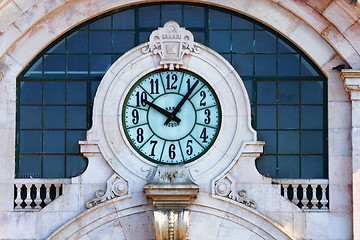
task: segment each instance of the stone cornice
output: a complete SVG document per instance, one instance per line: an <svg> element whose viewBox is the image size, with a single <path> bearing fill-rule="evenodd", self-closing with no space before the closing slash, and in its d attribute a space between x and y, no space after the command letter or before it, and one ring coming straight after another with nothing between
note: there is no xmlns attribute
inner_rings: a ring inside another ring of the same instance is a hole
<svg viewBox="0 0 360 240"><path fill-rule="evenodd" d="M350 69L343 69L341 73L341 77L344 81L344 86L346 90L347 91L351 93L354 91L360 91L360 70Z"/></svg>

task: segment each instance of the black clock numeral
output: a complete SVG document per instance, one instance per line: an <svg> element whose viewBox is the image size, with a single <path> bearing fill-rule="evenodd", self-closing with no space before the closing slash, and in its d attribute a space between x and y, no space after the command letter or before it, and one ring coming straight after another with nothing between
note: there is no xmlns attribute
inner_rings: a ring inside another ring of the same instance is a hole
<svg viewBox="0 0 360 240"><path fill-rule="evenodd" d="M211 111L209 109L205 109L204 112L204 113L206 116L205 120L204 118L204 123L206 124L210 124L211 120L210 115L211 115Z"/></svg>
<svg viewBox="0 0 360 240"><path fill-rule="evenodd" d="M152 79L150 80L151 88L151 94L159 94L159 88L158 79Z"/></svg>
<svg viewBox="0 0 360 240"><path fill-rule="evenodd" d="M204 139L202 141L203 143L207 143L207 140L209 137L206 132L206 128L204 128L201 133L200 136L200 138Z"/></svg>
<svg viewBox="0 0 360 240"><path fill-rule="evenodd" d="M170 144L169 147L169 155L170 159L174 159L176 156L175 150L176 148L174 144Z"/></svg>
<svg viewBox="0 0 360 240"><path fill-rule="evenodd" d="M137 131L137 138L136 138L138 143L142 143L144 139L143 132L144 134L144 130L142 128L138 128Z"/></svg>
<svg viewBox="0 0 360 240"><path fill-rule="evenodd" d="M167 82L166 86L167 85L166 89L169 90L173 90L177 88L177 85L174 84L177 82L178 78L176 74L172 74L171 76L171 80L170 78L170 74L169 74L166 76ZM171 81L172 79L172 83L170 83Z"/></svg>
<svg viewBox="0 0 360 240"><path fill-rule="evenodd" d="M187 85L187 90L188 92L191 87L190 84L190 79L189 79L186 81Z"/></svg>
<svg viewBox="0 0 360 240"><path fill-rule="evenodd" d="M149 142L151 143L149 144L153 144L150 155L148 156L155 156L154 152L155 150L156 144L157 146L158 141L153 140Z"/></svg>
<svg viewBox="0 0 360 240"><path fill-rule="evenodd" d="M200 95L202 98L200 101L200 106L206 106L206 101L205 100L206 96L206 92L205 91L201 91L200 94Z"/></svg>
<svg viewBox="0 0 360 240"><path fill-rule="evenodd" d="M132 115L133 119L132 120L133 124L137 124L139 121L139 114L138 110L134 109L133 108Z"/></svg>
<svg viewBox="0 0 360 240"><path fill-rule="evenodd" d="M193 142L192 140L188 140L186 146L187 150L186 151L187 155L191 155L193 152L193 148L190 144L194 143Z"/></svg>
<svg viewBox="0 0 360 240"><path fill-rule="evenodd" d="M147 96L145 92L136 92L136 102L137 102L136 106L139 107L141 106L145 107L146 106Z"/></svg>

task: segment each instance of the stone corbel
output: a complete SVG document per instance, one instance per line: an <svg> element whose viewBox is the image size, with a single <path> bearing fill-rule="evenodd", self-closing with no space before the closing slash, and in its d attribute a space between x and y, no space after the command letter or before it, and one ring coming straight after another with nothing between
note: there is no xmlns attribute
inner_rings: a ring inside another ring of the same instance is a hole
<svg viewBox="0 0 360 240"><path fill-rule="evenodd" d="M351 100L360 100L360 70L348 69L343 69L341 73L341 77L344 81L344 84L345 90L349 92L350 94Z"/></svg>
<svg viewBox="0 0 360 240"><path fill-rule="evenodd" d="M188 170L181 166L164 166L160 165L158 168L156 173L151 181L144 188L145 194L152 200L152 204L155 206L154 215L154 226L157 240L186 240L188 225L189 227L189 212L187 209L199 191L199 187L191 181Z"/></svg>

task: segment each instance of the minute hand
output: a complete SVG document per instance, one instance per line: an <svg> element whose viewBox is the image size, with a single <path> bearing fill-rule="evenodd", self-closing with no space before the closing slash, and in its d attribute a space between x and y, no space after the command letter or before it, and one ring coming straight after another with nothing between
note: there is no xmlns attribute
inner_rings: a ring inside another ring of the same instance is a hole
<svg viewBox="0 0 360 240"><path fill-rule="evenodd" d="M171 120L175 120L176 116L176 115L187 99L196 87L199 82L199 80L198 79L188 91L185 96L184 96L176 107L168 117L164 124L165 125L167 125Z"/></svg>
<svg viewBox="0 0 360 240"><path fill-rule="evenodd" d="M153 103L146 100L144 100L145 103L167 117L170 117L171 115L171 113L162 108L157 105L156 105ZM181 120L181 119L175 116L173 120L177 122L178 124Z"/></svg>

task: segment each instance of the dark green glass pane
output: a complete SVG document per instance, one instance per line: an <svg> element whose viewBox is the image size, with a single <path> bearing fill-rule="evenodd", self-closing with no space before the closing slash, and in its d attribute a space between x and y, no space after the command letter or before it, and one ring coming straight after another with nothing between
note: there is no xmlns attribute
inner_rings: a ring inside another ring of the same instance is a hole
<svg viewBox="0 0 360 240"><path fill-rule="evenodd" d="M72 177L80 175L83 171L84 172L87 166L87 160L83 157L79 155L69 155L67 156L66 157L66 177Z"/></svg>
<svg viewBox="0 0 360 240"><path fill-rule="evenodd" d="M65 55L45 55L44 58L44 70L45 74L58 75L65 74Z"/></svg>
<svg viewBox="0 0 360 240"><path fill-rule="evenodd" d="M193 6L184 5L184 27L188 28L189 27L204 27L205 21L205 10L203 7Z"/></svg>
<svg viewBox="0 0 360 240"><path fill-rule="evenodd" d="M298 104L300 103L299 88L300 86L299 81L279 81L278 84L278 103L281 104Z"/></svg>
<svg viewBox="0 0 360 240"><path fill-rule="evenodd" d="M43 73L43 59L42 57L34 63L26 73L27 74L24 74L25 77L38 76L42 75Z"/></svg>
<svg viewBox="0 0 360 240"><path fill-rule="evenodd" d="M281 53L296 53L296 50L290 46L285 42L279 38L278 41L278 52Z"/></svg>
<svg viewBox="0 0 360 240"><path fill-rule="evenodd" d="M65 156L63 155L44 155L43 158L43 177L46 178L64 178L65 176Z"/></svg>
<svg viewBox="0 0 360 240"><path fill-rule="evenodd" d="M301 109L301 128L304 129L323 129L323 107L321 106L302 106Z"/></svg>
<svg viewBox="0 0 360 240"><path fill-rule="evenodd" d="M210 9L209 12L209 28L212 29L230 29L231 27L231 15L226 13Z"/></svg>
<svg viewBox="0 0 360 240"><path fill-rule="evenodd" d="M299 154L300 152L300 133L297 131L278 131L278 154Z"/></svg>
<svg viewBox="0 0 360 240"><path fill-rule="evenodd" d="M279 106L278 109L278 129L299 129L300 127L300 107L298 106Z"/></svg>
<svg viewBox="0 0 360 240"><path fill-rule="evenodd" d="M86 104L87 96L87 82L67 82L66 85L66 92L67 92L66 96L66 100L67 104Z"/></svg>
<svg viewBox="0 0 360 240"><path fill-rule="evenodd" d="M91 55L90 58L90 74L93 75L104 75L111 65L111 55Z"/></svg>
<svg viewBox="0 0 360 240"><path fill-rule="evenodd" d="M68 129L86 129L87 125L86 123L87 121L87 108L82 106L67 106L66 125Z"/></svg>
<svg viewBox="0 0 360 240"><path fill-rule="evenodd" d="M257 84L257 103L260 104L275 104L277 103L276 98L276 81L258 81Z"/></svg>
<svg viewBox="0 0 360 240"><path fill-rule="evenodd" d="M19 163L18 169L19 169L16 177L25 178L38 178L43 176L41 176L42 162L42 156L40 155L20 155L19 158Z"/></svg>
<svg viewBox="0 0 360 240"><path fill-rule="evenodd" d="M79 31L70 35L67 39L67 52L70 53L87 53L89 48L88 44L89 38L89 32L85 31Z"/></svg>
<svg viewBox="0 0 360 240"><path fill-rule="evenodd" d="M135 46L134 43L135 39L135 32L133 31L116 31L118 32L114 32L114 44L113 51L116 53L122 53L126 52Z"/></svg>
<svg viewBox="0 0 360 240"><path fill-rule="evenodd" d="M143 7L139 8L139 27L151 27L156 28L160 26L160 6L146 6L148 7Z"/></svg>
<svg viewBox="0 0 360 240"><path fill-rule="evenodd" d="M272 33L265 31L255 31L255 49L257 53L264 53L262 52L271 53L275 53L276 51L276 35L275 37Z"/></svg>
<svg viewBox="0 0 360 240"><path fill-rule="evenodd" d="M63 106L45 106L43 107L44 115L44 129L64 129L65 127L65 107Z"/></svg>
<svg viewBox="0 0 360 240"><path fill-rule="evenodd" d="M278 159L278 165L279 173L277 174L283 178L299 178L300 176L300 157L298 156L279 156Z"/></svg>
<svg viewBox="0 0 360 240"><path fill-rule="evenodd" d="M323 154L323 143L324 141L323 136L323 132L321 131L302 131L301 140L301 153L306 154Z"/></svg>
<svg viewBox="0 0 360 240"><path fill-rule="evenodd" d="M46 153L52 153L61 154L65 153L65 131L51 130L45 130L43 133L43 152Z"/></svg>
<svg viewBox="0 0 360 240"><path fill-rule="evenodd" d="M182 6L180 5L162 5L161 8L161 25L163 25L167 22L171 20L175 21L180 24L181 27L182 25Z"/></svg>
<svg viewBox="0 0 360 240"><path fill-rule="evenodd" d="M90 29L93 30L110 30L111 28L111 16L109 16L104 18L103 18L96 21L90 24Z"/></svg>
<svg viewBox="0 0 360 240"><path fill-rule="evenodd" d="M276 131L258 131L258 139L261 141L265 141L264 152L264 154L276 154L277 152L277 142Z"/></svg>
<svg viewBox="0 0 360 240"><path fill-rule="evenodd" d="M276 177L277 175L277 171L276 156L262 156L258 159L256 159L256 166L259 172L263 175L269 177Z"/></svg>
<svg viewBox="0 0 360 240"><path fill-rule="evenodd" d="M86 132L85 130L81 131L71 130L73 131L67 131L66 134L66 152L68 153L75 154L79 154L80 147L78 142L81 140L86 140Z"/></svg>
<svg viewBox="0 0 360 240"><path fill-rule="evenodd" d="M130 29L134 29L135 25L134 12L134 10L130 10L126 11L116 14L113 15L113 22L114 20L113 26L114 30L121 30Z"/></svg>
<svg viewBox="0 0 360 240"><path fill-rule="evenodd" d="M240 52L252 52L254 51L253 46L254 42L253 33L252 31L233 31L232 34L232 51L235 52L239 53Z"/></svg>
<svg viewBox="0 0 360 240"><path fill-rule="evenodd" d="M20 106L20 129L41 129L42 127L42 107L40 106Z"/></svg>
<svg viewBox="0 0 360 240"><path fill-rule="evenodd" d="M48 49L47 53L65 53L65 39L64 39L58 43L53 47L49 50Z"/></svg>
<svg viewBox="0 0 360 240"><path fill-rule="evenodd" d="M44 83L44 104L64 104L65 102L65 82L61 81L47 81L45 82Z"/></svg>
<svg viewBox="0 0 360 240"><path fill-rule="evenodd" d="M319 76L318 72L303 58L301 58L301 75L304 76Z"/></svg>
<svg viewBox="0 0 360 240"><path fill-rule="evenodd" d="M323 104L324 97L323 94L323 82L319 81L304 81L302 82L301 91L301 103L304 104Z"/></svg>
<svg viewBox="0 0 360 240"><path fill-rule="evenodd" d="M255 56L255 75L258 76L275 76L276 74L276 65L277 55L268 54L264 55L258 55L260 54L256 55Z"/></svg>
<svg viewBox="0 0 360 240"><path fill-rule="evenodd" d="M247 55L233 54L232 59L232 64L233 66L239 74L241 76L253 76L254 72L253 55Z"/></svg>
<svg viewBox="0 0 360 240"><path fill-rule="evenodd" d="M231 35L229 31L210 31L209 34L209 47L213 49L218 52L230 52L231 50L231 46L230 41Z"/></svg>
<svg viewBox="0 0 360 240"><path fill-rule="evenodd" d="M280 54L278 57L278 75L281 76L299 76L299 70L300 70L299 66L300 62L300 58L298 54Z"/></svg>
<svg viewBox="0 0 360 240"><path fill-rule="evenodd" d="M253 23L239 17L233 15L232 18L232 28L235 29L253 29L254 25Z"/></svg>
<svg viewBox="0 0 360 240"><path fill-rule="evenodd" d="M42 102L42 83L40 82L33 82L21 81L20 84L20 104L41 104Z"/></svg>
<svg viewBox="0 0 360 240"><path fill-rule="evenodd" d="M89 65L88 55L67 55L67 74L70 75L74 74L75 75L88 75Z"/></svg>
<svg viewBox="0 0 360 240"><path fill-rule="evenodd" d="M90 33L90 52L93 53L111 53L112 40L111 36L112 32L110 31L93 31L91 32Z"/></svg>
<svg viewBox="0 0 360 240"><path fill-rule="evenodd" d="M23 130L21 131L20 132L20 153L25 154L29 153L31 154L36 153L40 153L42 149L42 131L27 130Z"/></svg>
<svg viewBox="0 0 360 240"><path fill-rule="evenodd" d="M258 106L257 109L257 129L276 129L276 107L272 106Z"/></svg>
<svg viewBox="0 0 360 240"><path fill-rule="evenodd" d="M325 166L324 165L324 157L322 156L302 156L301 159L301 178L315 179L318 178L326 178L326 173L324 173Z"/></svg>

